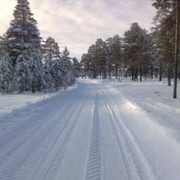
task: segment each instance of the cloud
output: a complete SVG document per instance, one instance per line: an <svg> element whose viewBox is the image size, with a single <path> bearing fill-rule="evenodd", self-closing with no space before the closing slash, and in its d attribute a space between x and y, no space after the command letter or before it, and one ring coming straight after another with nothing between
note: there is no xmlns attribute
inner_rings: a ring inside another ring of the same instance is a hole
<svg viewBox="0 0 180 180"><path fill-rule="evenodd" d="M71 53L71 56L77 56L79 59L83 53L87 51L88 47L95 42L97 38L101 38L104 40L117 34L123 36L124 32L128 29L133 22L138 22L142 28L148 29L151 25L152 19L155 14L155 11L151 5L151 1L147 0L94 0L96 1L88 0L44 0L39 1L35 0L29 0L31 9L34 15L34 17L38 22L38 27L40 30L42 38L46 38L49 36L53 37L59 44L61 51L63 50L64 46L67 46ZM15 0L0 0L0 6L1 10L0 15L1 20L0 25L2 27L0 33L4 33L8 27L9 23L12 18L13 10L16 4Z"/></svg>

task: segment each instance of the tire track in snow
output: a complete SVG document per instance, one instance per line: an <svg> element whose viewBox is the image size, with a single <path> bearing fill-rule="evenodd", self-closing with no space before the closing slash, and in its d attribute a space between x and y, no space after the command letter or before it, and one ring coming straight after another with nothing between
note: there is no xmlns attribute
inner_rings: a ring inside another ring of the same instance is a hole
<svg viewBox="0 0 180 180"><path fill-rule="evenodd" d="M120 152L124 163L125 168L127 171L128 180L156 180L156 179L153 174L152 175L151 169L145 157L142 152L138 146L138 144L134 138L130 131L125 125L121 119L114 111L105 94L104 90L102 88L102 93L104 97L105 105L107 110L111 116L111 120L110 121L116 137L117 141L119 145Z"/></svg>
<svg viewBox="0 0 180 180"><path fill-rule="evenodd" d="M25 165L28 166L24 169L21 169L21 173L17 178L17 180L21 179L32 180L36 179L41 180L52 179L54 180L59 168L60 168L65 155L67 146L70 141L77 123L78 123L79 118L78 120L79 114L81 113L83 106L84 108L85 101L79 101L81 102L77 104L73 103L70 104L73 104L69 106L69 111L65 111L60 114L59 113L59 118L64 119L65 125L59 124L51 131L50 135L48 135L44 142L41 142L39 146L32 155ZM51 144L46 149L45 153L43 147L46 142ZM34 162L34 159L38 159L36 158L40 159L36 162ZM23 173L27 171L28 177L26 177L26 173ZM32 168L32 166L34 166L37 168Z"/></svg>
<svg viewBox="0 0 180 180"><path fill-rule="evenodd" d="M18 151L20 149L27 144L27 141L31 141L36 135L40 130L41 132L43 128L47 127L51 127L52 124L55 117L62 111L64 111L65 108L66 110L66 106L65 106L61 109L56 109L56 111L54 111L48 114L45 118L46 119L38 120L40 119L36 116L31 119L27 118L29 119L25 120L24 124L16 129L11 133L5 136L1 137L0 142L0 143L3 148L3 152L1 148L0 157L0 166L5 163L6 164ZM11 142L11 146L9 146L9 143L6 143L10 141ZM26 108L29 109L29 106ZM58 100L56 99L55 99L56 101ZM52 113L56 112L55 113L55 114Z"/></svg>
<svg viewBox="0 0 180 180"><path fill-rule="evenodd" d="M101 180L102 177L101 172L102 167L101 166L101 149L100 128L100 124L98 114L98 94L96 94L95 101L94 112L92 128L92 133L90 143L88 158L87 166L86 171L86 180Z"/></svg>
<svg viewBox="0 0 180 180"><path fill-rule="evenodd" d="M71 102L71 97L68 102L69 103L65 103L65 106L61 109L60 110L58 106L54 111L54 109L50 109L52 110L47 112L49 113L50 111L50 116L49 114L41 122L38 126L34 128L30 127L31 128L30 132L28 128L28 133L24 134L26 138L21 138L25 140L23 140L21 145L16 144L14 145L18 147L15 149L11 149L14 150L10 155L11 156L7 156L0 169L0 179L6 180L13 179L21 174L21 169L23 169L27 170L25 166L23 165L27 162L25 161L31 162L33 167L37 163L33 164L32 160L38 162L40 157L44 154L44 149L37 157L37 159L31 160L30 159L40 146L45 146L45 150L49 146L49 142L53 141L53 139L48 142L47 141L45 145L41 143L45 140L44 139L48 138L49 134L53 134L55 132L63 131L63 129L68 122L68 114L70 114L72 110L73 111L72 113L76 111L76 104ZM66 113L63 113L68 107L71 110ZM54 102L55 103L59 102L59 98L56 98ZM40 116L35 116L36 119ZM30 119L27 123L29 124ZM67 98L62 97L65 99ZM61 122L60 120L61 117Z"/></svg>
<svg viewBox="0 0 180 180"><path fill-rule="evenodd" d="M74 111L73 112L69 118L69 122L71 119L71 125L67 126L70 127L67 132L63 140L63 141L62 145L60 147L59 144L60 144L62 140L60 139L61 137L61 132L59 135L56 139L56 142L54 143L58 148L57 152L55 154L54 152L54 157L49 160L47 159L50 153L47 153L45 158L46 158L47 163L45 163L46 164L48 164L48 166L44 167L44 170L40 165L40 169L43 169L42 173L39 173L38 169L37 172L37 173L42 175L38 176L41 177L37 180L43 180L56 179L56 176L58 172L58 169L60 169L65 155L66 149L67 146L70 141L72 136L73 136L74 130L79 119L78 118L84 106L85 102L84 100L83 103L79 106L75 105ZM34 176L29 180L34 180L37 176L32 175ZM44 162L44 160L43 158L42 164L44 164ZM75 119L72 121L71 118Z"/></svg>
<svg viewBox="0 0 180 180"><path fill-rule="evenodd" d="M61 111L58 111L52 118L52 119L44 123L31 132L30 137L32 134L32 138L26 140L20 147L16 149L17 150L10 155L7 161L7 162L4 163L0 170L0 179L6 180L11 180L16 178L17 175L18 177L18 172L31 155L32 154L34 153L44 139L46 139L50 133L54 131L58 124L60 125L62 130L67 125L68 121L65 120L61 122L55 117L59 117L59 116L61 113ZM74 109L73 112L75 111Z"/></svg>

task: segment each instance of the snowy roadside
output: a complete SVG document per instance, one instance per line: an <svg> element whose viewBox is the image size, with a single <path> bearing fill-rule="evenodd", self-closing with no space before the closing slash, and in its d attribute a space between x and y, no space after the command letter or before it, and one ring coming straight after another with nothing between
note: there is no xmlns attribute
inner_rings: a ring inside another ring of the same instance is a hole
<svg viewBox="0 0 180 180"><path fill-rule="evenodd" d="M129 82L125 81L112 83L115 88L115 89L119 89L119 91L124 97L126 99L130 102L131 106L132 106L136 109L140 109L146 113L147 113L150 118L156 123L157 123L167 129L168 133L180 142L180 84L178 84L178 98L173 100L172 96L173 92L173 86L167 86L167 84L166 80L160 82L156 80L140 82Z"/></svg>
<svg viewBox="0 0 180 180"><path fill-rule="evenodd" d="M13 113L13 112L31 105L36 103L41 102L45 100L47 101L63 92L65 90L60 90L60 91L52 93L38 93L40 92L35 93L27 92L20 94L0 94L0 117L4 116L6 114ZM78 84L76 84L66 89L69 90L70 90L77 87Z"/></svg>
<svg viewBox="0 0 180 180"><path fill-rule="evenodd" d="M179 170L180 166L180 141L177 141L180 136L179 120L180 114L179 99L175 100L171 98L170 89L165 85L158 82L145 82L141 83L108 81L100 80L79 79L77 84L68 90L52 94L46 94L48 97L38 96L32 100L28 105L29 99L20 100L22 107L18 105L19 109L15 108L0 117L0 179L7 180L12 180L52 179L56 180L63 179L67 180L78 179L88 179L92 177L95 179L126 180L132 179L161 180L179 180L180 174ZM18 101L18 96L14 95L14 98ZM12 98L9 98L9 103L11 103ZM71 168L71 173L68 172Z"/></svg>

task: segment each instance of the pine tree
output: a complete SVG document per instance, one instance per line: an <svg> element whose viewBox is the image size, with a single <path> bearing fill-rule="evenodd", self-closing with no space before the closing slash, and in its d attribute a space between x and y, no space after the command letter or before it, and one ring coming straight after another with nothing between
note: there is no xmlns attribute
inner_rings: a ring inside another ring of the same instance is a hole
<svg viewBox="0 0 180 180"><path fill-rule="evenodd" d="M53 66L53 62L51 61L46 60L44 64L44 87L45 91L52 91L55 86L55 85L53 77L53 70L54 72Z"/></svg>
<svg viewBox="0 0 180 180"><path fill-rule="evenodd" d="M61 61L60 52L58 44L52 37L48 37L43 46L44 50L43 53L44 51L45 66L44 64L45 75L46 87L49 87L49 90L51 90L54 88L55 90L59 90L63 85L62 84L63 79L62 74Z"/></svg>
<svg viewBox="0 0 180 180"><path fill-rule="evenodd" d="M76 77L77 78L81 76L81 62L80 64L75 56L72 60L73 60L73 67L74 73L73 71L74 77Z"/></svg>
<svg viewBox="0 0 180 180"><path fill-rule="evenodd" d="M5 48L6 52L8 52L12 60L12 64L15 65L18 57L21 53L28 49L40 49L41 47L40 41L41 41L40 35L39 31L37 27L37 21L34 19L30 9L28 0L17 0L17 4L13 14L15 18L11 21L10 26L7 32L6 32L4 44L5 44Z"/></svg>
<svg viewBox="0 0 180 180"><path fill-rule="evenodd" d="M115 72L116 80L118 77L118 72L120 68L121 67L123 62L122 61L122 38L119 37L119 35L116 35L112 38L107 39L107 44L109 48L108 47L109 51L110 56L109 54L109 56L111 63L109 63L109 64L111 68L109 70L110 71L114 70ZM114 68L113 70L112 68L113 66Z"/></svg>
<svg viewBox="0 0 180 180"><path fill-rule="evenodd" d="M43 46L44 50L44 55L45 59L50 61L57 60L59 57L60 59L60 52L59 48L58 43L56 43L54 39L52 37L48 37Z"/></svg>
<svg viewBox="0 0 180 180"><path fill-rule="evenodd" d="M174 60L174 51L175 31L175 4L176 6L175 0L164 0L158 1L160 0L154 0L154 3L152 4L157 10L156 16L154 18L154 23L155 27L153 29L153 35L154 43L156 47L157 51L157 56L159 61L160 71L163 67L163 72L167 71L168 81L168 85L171 85L172 72ZM160 75L160 79L161 81L161 77Z"/></svg>
<svg viewBox="0 0 180 180"><path fill-rule="evenodd" d="M86 57L89 62L88 64L89 68L89 77L92 78L98 78L99 69L98 64L96 58L96 44L95 46L94 44L90 46L88 50L87 56Z"/></svg>
<svg viewBox="0 0 180 180"><path fill-rule="evenodd" d="M61 71L63 75L63 85L66 89L66 87L72 85L75 81L75 79L73 73L73 69L70 59L69 54L70 56L70 53L68 49L66 48L68 47L65 47L62 53L61 62L60 67L61 65Z"/></svg>
<svg viewBox="0 0 180 180"><path fill-rule="evenodd" d="M53 68L51 74L51 75L53 79L53 84L54 88L56 91L64 87L65 89L68 85L66 83L67 80L66 77L65 69L63 70L62 62L61 59L56 59L58 60L53 61L52 68Z"/></svg>
<svg viewBox="0 0 180 180"><path fill-rule="evenodd" d="M84 53L81 58L81 62L83 74L83 78L84 76L86 79L87 75L89 77L91 77L90 73L91 75L90 68L90 59L88 55L89 54Z"/></svg>
<svg viewBox="0 0 180 180"><path fill-rule="evenodd" d="M124 49L124 58L126 62L127 66L130 66L132 73L132 80L138 80L138 75L140 75L140 80L142 80L142 70L144 61L146 56L148 52L145 48L148 42L148 35L147 31L141 28L138 24L139 23L133 23L130 28L130 29L125 32L124 37L124 44L125 42Z"/></svg>

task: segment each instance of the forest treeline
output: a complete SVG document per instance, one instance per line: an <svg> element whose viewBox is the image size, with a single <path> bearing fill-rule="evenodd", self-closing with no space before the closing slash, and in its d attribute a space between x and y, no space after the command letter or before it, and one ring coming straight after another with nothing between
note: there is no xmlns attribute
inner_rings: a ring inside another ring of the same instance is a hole
<svg viewBox="0 0 180 180"><path fill-rule="evenodd" d="M116 35L107 39L105 41L100 38L96 40L95 44L91 45L88 49L87 53L83 54L81 62L83 66L84 70L84 75L92 78L96 78L100 77L105 79L114 76L117 78L119 78L123 76L130 77L134 80L138 80L142 81L148 77L152 78L157 76L161 82L163 76L168 78L168 85L171 85L171 80L173 76L174 72L174 66L175 32L175 16L176 2L178 1L172 0L153 0L152 6L157 10L156 15L153 20L153 26L150 33L144 29L136 22L131 25L129 29L125 32L123 37ZM180 79L180 69L178 66L178 76Z"/></svg>
<svg viewBox="0 0 180 180"><path fill-rule="evenodd" d="M10 22L10 26L7 31L0 39L0 92L7 93L17 92L20 93L26 91L32 91L33 93L37 91L42 91L47 92L56 91L63 88L66 88L74 83L77 75L77 68L79 67L79 63L77 59L69 57L70 53L66 46L61 53L58 44L51 36L45 40L40 37L40 33L37 26L37 21L33 18L33 14L31 12L28 0L17 0L17 4L13 13L14 19Z"/></svg>
<svg viewBox="0 0 180 180"><path fill-rule="evenodd" d="M83 54L80 62L75 58L70 58L70 52L66 46L61 53L58 43L51 37L44 40L40 37L40 33L37 26L37 22L34 18L29 6L28 0L18 0L13 14L15 18L10 22L10 26L4 35L0 37L0 92L6 93L30 91L34 92L39 91L49 92L61 89L71 85L75 82L75 78L79 76L93 78L101 78L106 79L115 76L117 79L123 77L130 77L134 80L140 80L157 77L162 81L162 77L168 77L168 83L170 86L174 71L173 66L174 66L175 32L175 18L176 0L152 0L152 5L156 10L156 14L153 21L153 26L150 33L143 28L136 22L132 23L128 30L127 30L121 38L118 34L105 40L98 38L94 44L90 45L87 52ZM180 79L180 69L178 66L178 76Z"/></svg>

